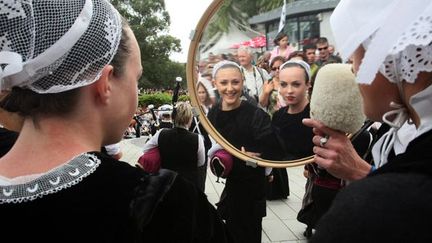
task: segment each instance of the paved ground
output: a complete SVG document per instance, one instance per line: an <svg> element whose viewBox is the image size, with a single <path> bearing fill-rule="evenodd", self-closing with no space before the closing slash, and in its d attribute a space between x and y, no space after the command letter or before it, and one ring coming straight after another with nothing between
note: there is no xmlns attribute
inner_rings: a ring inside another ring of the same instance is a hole
<svg viewBox="0 0 432 243"><path fill-rule="evenodd" d="M302 174L303 172L303 167L297 167L293 168L286 168L289 176L290 196L285 200L267 201L267 216L263 220L262 242L275 242L282 243L307 242L303 234L305 227L305 225L297 221L296 218L297 213L301 207L301 202L304 192L305 179ZM139 156L142 154L141 149L147 138L143 137L139 138L126 139L121 142L121 146L124 154L122 160L135 164ZM217 202L222 191L224 184L216 182L216 178L210 171L207 173L206 188L206 193L210 202L214 203Z"/></svg>

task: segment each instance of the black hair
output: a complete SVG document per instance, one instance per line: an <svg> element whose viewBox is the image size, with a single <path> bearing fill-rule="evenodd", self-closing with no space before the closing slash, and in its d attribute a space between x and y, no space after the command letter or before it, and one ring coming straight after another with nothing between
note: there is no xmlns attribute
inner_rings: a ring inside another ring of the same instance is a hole
<svg viewBox="0 0 432 243"><path fill-rule="evenodd" d="M317 48L315 44L306 44L308 45L304 45L302 51L303 49L303 51L305 54L307 50L312 49L316 50L316 48Z"/></svg>

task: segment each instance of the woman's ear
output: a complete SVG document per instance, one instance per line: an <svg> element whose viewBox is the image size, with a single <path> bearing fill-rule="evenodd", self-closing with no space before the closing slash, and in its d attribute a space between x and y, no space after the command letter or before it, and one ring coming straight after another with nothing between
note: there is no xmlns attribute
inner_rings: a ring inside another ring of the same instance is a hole
<svg viewBox="0 0 432 243"><path fill-rule="evenodd" d="M111 83L114 78L114 73L113 66L111 65L106 65L102 70L101 74L99 78L95 83L95 92L99 101L105 104L107 103L111 95L112 87L112 83Z"/></svg>

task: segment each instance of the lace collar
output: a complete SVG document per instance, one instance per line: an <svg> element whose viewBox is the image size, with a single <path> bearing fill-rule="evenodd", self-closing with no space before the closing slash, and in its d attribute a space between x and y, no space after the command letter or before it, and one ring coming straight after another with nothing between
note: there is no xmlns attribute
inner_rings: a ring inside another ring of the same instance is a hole
<svg viewBox="0 0 432 243"><path fill-rule="evenodd" d="M29 182L15 185L0 186L0 204L9 203L18 203L35 200L44 196L55 193L59 191L77 184L86 177L95 171L102 161L92 154L84 153L75 157L63 165L52 170Z"/></svg>

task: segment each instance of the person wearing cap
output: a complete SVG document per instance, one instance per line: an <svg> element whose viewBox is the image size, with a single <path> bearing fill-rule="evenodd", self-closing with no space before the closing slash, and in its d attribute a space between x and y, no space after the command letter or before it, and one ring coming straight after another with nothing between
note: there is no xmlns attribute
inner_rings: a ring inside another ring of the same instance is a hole
<svg viewBox="0 0 432 243"><path fill-rule="evenodd" d="M310 67L305 61L295 60L289 60L281 65L279 68L279 92L287 105L274 113L272 121L272 125L278 128L279 133L283 139L291 157L286 159L296 159L305 157L311 155L313 145L311 141L313 134L310 128L302 125L302 119L310 117L309 114L310 110L309 105L308 90L310 86ZM291 139L292 135L297 139ZM298 136L300 132L302 135Z"/></svg>
<svg viewBox="0 0 432 243"><path fill-rule="evenodd" d="M307 127L302 124L302 119L310 117L310 111L308 93L310 86L310 67L305 61L295 60L290 60L280 65L279 70L279 85L280 87L278 91L285 101L287 106L283 107L274 113L272 120L272 126L276 128L284 144L287 155L286 160L290 160L302 158L309 156L314 153L312 152L313 145L312 141L313 133L311 128ZM326 189L320 190L320 187L315 187L315 191L320 193L314 201L312 193L313 185L317 176L313 169L315 165L309 164L305 166L305 171L309 172L308 174L302 206L297 218L299 221L308 225L304 236L309 237L314 226L317 220L325 211L325 206L322 200L330 197L322 197L328 191L334 194L338 191ZM271 183L271 189L268 196L269 199L273 199L286 198L289 194L289 190L288 177L286 169L274 170L275 178L275 183ZM277 176L282 179L277 180ZM279 184L276 184L278 180Z"/></svg>
<svg viewBox="0 0 432 243"><path fill-rule="evenodd" d="M0 47L0 91L7 94L0 102L0 107L10 112L16 112L23 117L24 121L16 142L7 154L0 158L0 227L10 241L21 242L227 242L224 225L205 195L172 171L162 170L157 175L149 175L141 169L102 154L99 149L105 145L119 142L137 107L137 82L142 72L139 45L130 27L113 6L106 0L74 0L60 1L26 0L0 4L0 35L3 41Z"/></svg>
<svg viewBox="0 0 432 243"><path fill-rule="evenodd" d="M307 92L310 84L309 80L310 70L309 66L306 62L298 60L290 60L280 65L279 70L279 87L278 91L287 105L281 108L273 114L272 121L272 126L276 128L283 141L287 155L286 160L302 158L312 154L310 138L312 137L312 130L302 125L301 119L305 117L309 117L309 102ZM275 199L286 198L289 194L288 174L284 168L283 170L274 170L280 172L276 175L281 178L278 184L272 183L273 192L269 194L269 199Z"/></svg>
<svg viewBox="0 0 432 243"><path fill-rule="evenodd" d="M162 105L158 108L158 113L160 121L159 124L159 129L166 128L173 128L174 124L173 125L172 114L173 109L172 105L166 104Z"/></svg>
<svg viewBox="0 0 432 243"><path fill-rule="evenodd" d="M342 0L335 9L330 20L336 43L343 59L352 58L353 68L363 101L363 111L369 119L387 124L391 127L372 147L373 165L369 164L354 153L352 145L344 133L329 128L316 120L304 120L305 124L314 128L316 133L313 139L314 144L315 162L334 175L352 181L349 186L339 192L327 214L322 217L311 242L432 242L432 237L426 220L432 216L431 194L432 188L432 141L432 71L430 50L432 41L431 24L432 2L424 0L412 1L394 0L372 1L356 1Z"/></svg>
<svg viewBox="0 0 432 243"><path fill-rule="evenodd" d="M214 83L221 97L220 102L214 105L208 114L208 119L219 133L233 146L251 156L261 157L267 159L282 159L282 149L272 129L269 115L263 110L241 98L244 82L240 66L236 62L222 61L215 65L213 72ZM218 211L225 220L229 231L232 235L235 242L261 242L262 219L266 214L266 172L264 167L249 165L244 161L233 157L232 169L226 177L226 183L219 202L217 204Z"/></svg>

